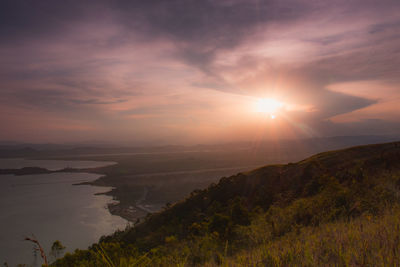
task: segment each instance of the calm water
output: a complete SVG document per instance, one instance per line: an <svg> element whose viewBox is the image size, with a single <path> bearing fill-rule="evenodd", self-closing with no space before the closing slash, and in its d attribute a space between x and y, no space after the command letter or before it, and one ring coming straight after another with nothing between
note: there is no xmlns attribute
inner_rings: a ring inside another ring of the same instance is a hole
<svg viewBox="0 0 400 267"><path fill-rule="evenodd" d="M33 254L33 245L22 239L33 233L48 253L53 241L59 240L67 247L66 251L72 251L78 248L85 248L98 240L100 236L111 233L118 229L123 229L127 223L124 219L110 214L106 208L107 203L113 202L109 196L97 196L93 194L106 191L110 188L89 186L75 186L71 184L96 179L99 175L83 173L57 173L53 174L19 176L7 175L0 175L0 263L7 261L11 267L19 263L23 263L35 266L42 264L39 255L36 260ZM53 169L78 166L81 168L92 167L93 162L89 162L87 166L84 162L69 162L67 166L59 163L41 161L40 164L28 165L43 167L53 166ZM97 162L98 166L107 165L108 163Z"/></svg>

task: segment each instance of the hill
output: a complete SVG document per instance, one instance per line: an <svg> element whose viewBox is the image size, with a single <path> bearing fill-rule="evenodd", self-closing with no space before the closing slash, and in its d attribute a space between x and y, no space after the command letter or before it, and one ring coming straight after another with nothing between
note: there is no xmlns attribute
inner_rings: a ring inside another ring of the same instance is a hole
<svg viewBox="0 0 400 267"><path fill-rule="evenodd" d="M356 147L343 150L321 153L299 162L282 165L270 165L248 172L222 178L219 183L210 185L207 189L194 191L184 200L167 207L163 211L147 216L143 222L103 238L87 250L78 250L53 263L54 266L210 266L218 265L236 266L283 266L292 265L309 266L332 265L400 265L400 204L400 142Z"/></svg>

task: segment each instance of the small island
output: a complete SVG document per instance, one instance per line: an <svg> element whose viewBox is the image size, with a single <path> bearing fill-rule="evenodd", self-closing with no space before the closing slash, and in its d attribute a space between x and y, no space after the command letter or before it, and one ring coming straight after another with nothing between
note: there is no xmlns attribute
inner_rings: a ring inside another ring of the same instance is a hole
<svg viewBox="0 0 400 267"><path fill-rule="evenodd" d="M5 175L10 174L19 176L22 175L28 175L43 174L47 174L63 172L70 172L68 173L75 172L82 172L86 171L82 169L69 168L65 168L58 170L49 170L45 168L37 167L23 167L25 168L15 169L0 169L0 175Z"/></svg>

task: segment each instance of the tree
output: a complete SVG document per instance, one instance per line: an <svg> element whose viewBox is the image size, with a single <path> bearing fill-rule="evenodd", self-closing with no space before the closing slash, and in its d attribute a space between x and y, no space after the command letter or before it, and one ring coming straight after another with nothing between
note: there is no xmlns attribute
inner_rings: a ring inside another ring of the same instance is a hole
<svg viewBox="0 0 400 267"><path fill-rule="evenodd" d="M51 247L51 251L50 254L54 259L55 260L62 255L66 247L62 245L62 244L59 240L55 240L57 241L54 241Z"/></svg>
<svg viewBox="0 0 400 267"><path fill-rule="evenodd" d="M34 250L40 252L40 256L41 256L44 262L43 266L48 266L47 256L46 255L42 247L39 242L33 234L32 237L25 237L25 241L29 241L35 244Z"/></svg>

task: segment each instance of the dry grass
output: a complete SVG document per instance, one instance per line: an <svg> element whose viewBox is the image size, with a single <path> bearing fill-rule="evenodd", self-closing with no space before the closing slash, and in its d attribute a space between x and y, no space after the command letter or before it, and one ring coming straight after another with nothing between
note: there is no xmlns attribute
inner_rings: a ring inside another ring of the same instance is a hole
<svg viewBox="0 0 400 267"><path fill-rule="evenodd" d="M310 227L301 229L299 233L292 232L276 240L238 254L235 256L224 261L226 266L400 266L400 208L394 208L385 212L383 216L373 218L368 215L362 216L350 222L341 222L325 224L314 228ZM209 266L215 266L215 264L210 263Z"/></svg>

